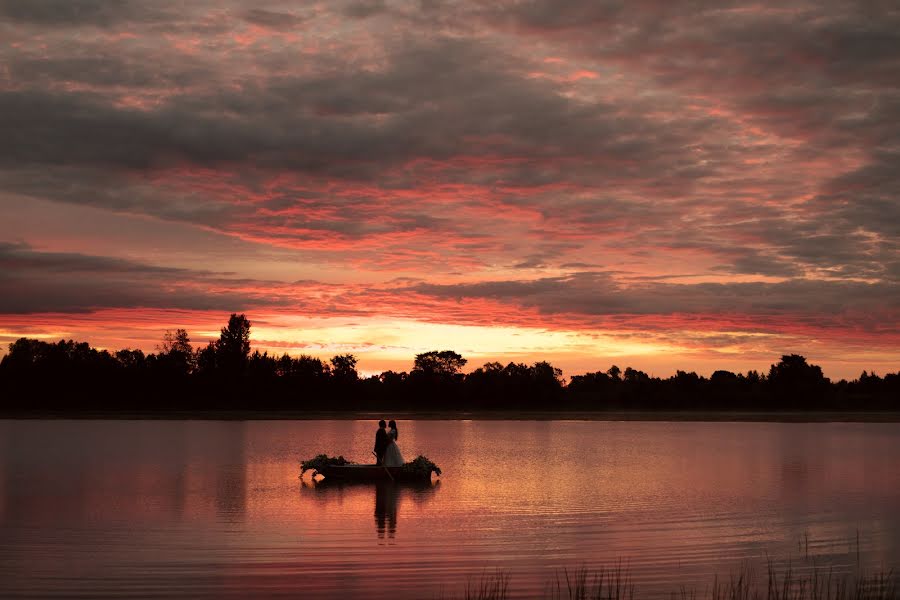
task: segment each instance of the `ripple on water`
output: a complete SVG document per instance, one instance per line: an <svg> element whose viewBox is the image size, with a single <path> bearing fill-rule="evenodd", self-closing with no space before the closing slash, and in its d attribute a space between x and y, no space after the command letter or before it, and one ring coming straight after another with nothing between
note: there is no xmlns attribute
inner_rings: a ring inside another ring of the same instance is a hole
<svg viewBox="0 0 900 600"><path fill-rule="evenodd" d="M767 558L802 569L814 562L841 571L897 567L900 556L900 426L893 424L663 423L449 421L400 422L404 454L426 454L445 469L441 483L431 488L314 485L297 481L299 459L323 452L366 462L373 432L370 422L60 422L2 422L4 443L0 443L0 596L7 598L47 597L222 598L247 596L417 598L461 591L469 580L501 568L510 573L513 593L534 596L563 568L624 566L641 592L662 597L682 586L699 589L749 563L762 575Z"/></svg>

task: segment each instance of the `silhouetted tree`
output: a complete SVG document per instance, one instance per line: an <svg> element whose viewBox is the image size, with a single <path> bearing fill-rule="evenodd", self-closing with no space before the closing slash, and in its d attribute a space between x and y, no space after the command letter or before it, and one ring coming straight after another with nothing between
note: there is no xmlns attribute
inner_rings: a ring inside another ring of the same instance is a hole
<svg viewBox="0 0 900 600"><path fill-rule="evenodd" d="M124 368L128 370L134 370L146 368L146 358L144 352L139 349L132 350L130 349L124 349L116 352L115 357L118 363Z"/></svg>
<svg viewBox="0 0 900 600"><path fill-rule="evenodd" d="M357 359L353 354L345 354L335 356L330 359L331 365L331 375L335 380L343 382L352 382L358 380L358 374L356 369Z"/></svg>
<svg viewBox="0 0 900 600"><path fill-rule="evenodd" d="M198 349L195 358L196 368L199 373L209 375L215 373L217 369L217 353L216 342L210 341L204 348Z"/></svg>
<svg viewBox="0 0 900 600"><path fill-rule="evenodd" d="M541 361L531 366L521 363L511 362L505 366L495 362L490 362L466 375L464 381L466 403L473 408L493 409L512 408L533 408L549 402L559 397L563 389L562 372L547 362Z"/></svg>
<svg viewBox="0 0 900 600"><path fill-rule="evenodd" d="M292 368L292 375L308 382L315 381L320 381L328 377L331 371L330 367L321 360L317 358L305 355L302 355L293 360ZM356 359L352 355L348 355L352 360L351 368L355 374Z"/></svg>
<svg viewBox="0 0 900 600"><path fill-rule="evenodd" d="M283 390L285 397L296 398L300 401L309 402L321 402L322 395L327 393L328 387L333 383L330 377L331 370L328 364L317 358L305 355L293 358L286 354L277 361L276 371L281 377L284 383Z"/></svg>
<svg viewBox="0 0 900 600"><path fill-rule="evenodd" d="M713 372L710 378L710 383L718 385L728 385L736 383L739 381L738 375L732 372L724 370L718 370Z"/></svg>
<svg viewBox="0 0 900 600"><path fill-rule="evenodd" d="M4 368L11 372L26 372L36 366L49 355L49 344L40 340L25 338L21 338L9 344L9 351L7 355L3 357L2 364Z"/></svg>
<svg viewBox="0 0 900 600"><path fill-rule="evenodd" d="M761 374L755 370L749 370L746 375L745 378L748 382L753 383L757 383L761 382L765 380L765 376Z"/></svg>
<svg viewBox="0 0 900 600"><path fill-rule="evenodd" d="M819 366L808 364L805 357L794 354L782 356L780 363L771 365L768 377L768 381L772 384L778 386L787 386L799 384L819 384L827 381L822 372Z"/></svg>
<svg viewBox="0 0 900 600"><path fill-rule="evenodd" d="M285 353L276 360L276 371L278 376L286 378L290 377L292 373L292 367L293 361L289 354Z"/></svg>
<svg viewBox="0 0 900 600"><path fill-rule="evenodd" d="M639 370L634 369L630 367L627 367L624 372L623 382L631 384L638 384L647 382L651 379L647 374Z"/></svg>
<svg viewBox="0 0 900 600"><path fill-rule="evenodd" d="M402 384L408 376L406 372L397 372L390 370L383 372L377 377L384 385L396 386Z"/></svg>
<svg viewBox="0 0 900 600"><path fill-rule="evenodd" d="M889 373L882 377L865 370L857 380L832 383L801 355L787 355L771 367L767 377L753 370L743 374L716 370L708 380L696 373L681 371L664 380L630 367L571 376L568 387L562 382L561 371L543 360L532 364L490 362L464 376L461 372L466 360L451 350L427 352L416 356L415 367L410 374L389 371L359 380L356 357L350 354L334 356L329 363L310 356L271 355L257 350L250 354L249 339L250 324L243 315L232 315L221 339L193 352L186 330L166 331L157 353L146 355L140 350L99 351L85 342L63 340L53 343L23 338L9 344L9 353L0 360L0 408L6 411L55 410L68 414L87 409L119 410L290 409L374 410L407 408L519 410L524 409L746 409L755 410L777 408L804 409L900 410L900 373ZM236 369L221 364L244 364L239 380L232 377Z"/></svg>
<svg viewBox="0 0 900 600"><path fill-rule="evenodd" d="M661 383L659 379L651 378L647 373L630 367L625 368L621 382L622 392L620 396L622 408L631 409L664 408L671 410L672 406L668 397L659 394Z"/></svg>
<svg viewBox="0 0 900 600"><path fill-rule="evenodd" d="M167 330L164 335L161 343L157 347L158 353L156 364L167 373L178 375L187 375L193 370L195 358L187 331L183 329L176 329L174 333Z"/></svg>
<svg viewBox="0 0 900 600"><path fill-rule="evenodd" d="M794 354L782 356L780 363L771 365L767 380L768 385L773 391L781 408L787 404L801 408L805 408L823 400L823 396L830 382L824 376L820 367L808 364L805 357Z"/></svg>
<svg viewBox="0 0 900 600"><path fill-rule="evenodd" d="M432 351L415 355L414 367L410 372L408 378L408 388L412 396L418 399L418 406L422 407L424 402L428 402L431 406L440 405L460 406L469 403L462 396L461 389L464 379L463 375L460 371L467 361L459 354L450 350L443 351Z"/></svg>
<svg viewBox="0 0 900 600"><path fill-rule="evenodd" d="M227 326L221 329L220 337L216 344L216 360L218 368L230 374L242 374L247 367L250 351L250 333L251 325L243 313L239 315L232 313L229 319Z"/></svg>
<svg viewBox="0 0 900 600"><path fill-rule="evenodd" d="M192 353L192 348L187 330L178 328L174 333L168 329L164 334L162 342L156 347L161 354L179 353L188 354Z"/></svg>
<svg viewBox="0 0 900 600"><path fill-rule="evenodd" d="M613 383L613 378L605 372L596 371L598 372L589 372L582 375L574 375L570 377L568 388L572 393L594 393L604 391L611 387Z"/></svg>
<svg viewBox="0 0 900 600"><path fill-rule="evenodd" d="M431 351L415 355L413 373L442 378L452 378L459 374L462 368L467 364L467 360L457 353L450 350L443 351Z"/></svg>
<svg viewBox="0 0 900 600"><path fill-rule="evenodd" d="M531 406L538 407L545 406L554 400L559 398L563 387L562 371L546 361L540 361L533 364L529 369L528 375L530 388L528 391L528 402Z"/></svg>
<svg viewBox="0 0 900 600"><path fill-rule="evenodd" d="M718 370L713 372L709 380L708 390L701 393L699 398L708 409L745 408L750 404L749 396L751 392L749 382L742 376L726 370Z"/></svg>
<svg viewBox="0 0 900 600"><path fill-rule="evenodd" d="M621 387L620 371L618 367L613 366L605 372L600 371L571 376L566 392L574 406L584 409L615 408L622 408L620 399Z"/></svg>
<svg viewBox="0 0 900 600"><path fill-rule="evenodd" d="M465 375L464 381L466 404L471 408L493 409L502 408L509 402L510 397L507 393L507 383L503 365L498 362L489 362Z"/></svg>
<svg viewBox="0 0 900 600"><path fill-rule="evenodd" d="M681 395L696 394L706 380L702 378L695 372L688 372L677 370L675 375L669 380L675 390Z"/></svg>
<svg viewBox="0 0 900 600"><path fill-rule="evenodd" d="M873 390L878 388L883 384L883 380L875 373L870 374L865 370L863 370L858 380L857 386L860 392L868 394Z"/></svg>
<svg viewBox="0 0 900 600"><path fill-rule="evenodd" d="M251 380L257 383L264 381L268 383L274 380L278 375L278 364L274 358L268 355L267 351L261 353L257 350L250 355L247 366L247 373Z"/></svg>

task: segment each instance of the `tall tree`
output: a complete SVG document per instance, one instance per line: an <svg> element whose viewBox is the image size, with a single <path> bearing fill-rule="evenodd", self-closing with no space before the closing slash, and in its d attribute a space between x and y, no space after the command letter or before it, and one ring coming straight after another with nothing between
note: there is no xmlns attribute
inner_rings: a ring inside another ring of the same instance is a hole
<svg viewBox="0 0 900 600"><path fill-rule="evenodd" d="M767 380L767 384L773 393L769 397L776 399L779 407L788 406L799 408L823 408L830 382L824 375L820 367L807 363L807 359L799 354L783 355L779 363L771 365Z"/></svg>
<svg viewBox="0 0 900 600"><path fill-rule="evenodd" d="M415 356L413 373L420 373L424 375L442 377L452 377L458 375L468 361L459 354L450 350L443 351L434 351L418 354Z"/></svg>
<svg viewBox="0 0 900 600"><path fill-rule="evenodd" d="M210 341L206 347L197 350L196 355L196 364L197 372L203 374L209 374L215 372L217 367L217 356L216 343L211 341Z"/></svg>
<svg viewBox="0 0 900 600"><path fill-rule="evenodd" d="M146 363L146 358L143 352L139 349L132 350L130 349L123 349L115 352L115 358L119 365L126 369L140 369L144 367Z"/></svg>
<svg viewBox="0 0 900 600"><path fill-rule="evenodd" d="M195 365L195 358L188 334L186 330L179 328L174 331L166 330L161 343L157 347L160 363L166 370L177 374L186 375L192 371Z"/></svg>
<svg viewBox="0 0 900 600"><path fill-rule="evenodd" d="M555 367L547 361L538 361L531 368L531 375L533 383L553 389L558 389L562 387L563 383L562 370Z"/></svg>
<svg viewBox="0 0 900 600"><path fill-rule="evenodd" d="M251 324L243 314L239 315L232 313L229 319L227 326L221 329L220 337L216 344L216 357L217 367L236 374L244 371L248 363L250 352L250 334Z"/></svg>
<svg viewBox="0 0 900 600"><path fill-rule="evenodd" d="M342 381L356 381L359 377L356 369L357 359L353 354L346 354L344 355L337 355L331 358L330 361L332 366L331 371L332 376L335 380Z"/></svg>
<svg viewBox="0 0 900 600"><path fill-rule="evenodd" d="M156 347L161 354L181 353L188 354L193 352L188 333L185 329L178 328L174 333L169 329L164 333L162 342Z"/></svg>

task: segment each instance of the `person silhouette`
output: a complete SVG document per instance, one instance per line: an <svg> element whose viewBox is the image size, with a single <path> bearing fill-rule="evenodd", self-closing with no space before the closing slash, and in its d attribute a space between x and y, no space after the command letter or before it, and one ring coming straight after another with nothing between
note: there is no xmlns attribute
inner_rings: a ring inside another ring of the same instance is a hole
<svg viewBox="0 0 900 600"><path fill-rule="evenodd" d="M384 465L390 467L398 467L403 466L404 460L397 443L398 436L397 423L392 419L389 423L390 429L387 434L389 441L385 451L383 462Z"/></svg>
<svg viewBox="0 0 900 600"><path fill-rule="evenodd" d="M386 423L383 419L378 422L379 427L375 437L374 453L376 456L376 465L381 466L384 464L385 453L390 441L390 439L385 429L386 427Z"/></svg>

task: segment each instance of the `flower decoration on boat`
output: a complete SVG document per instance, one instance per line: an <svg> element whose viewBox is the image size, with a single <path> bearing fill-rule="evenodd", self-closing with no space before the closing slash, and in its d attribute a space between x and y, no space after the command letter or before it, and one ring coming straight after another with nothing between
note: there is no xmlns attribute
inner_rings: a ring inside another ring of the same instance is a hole
<svg viewBox="0 0 900 600"><path fill-rule="evenodd" d="M326 454L320 454L315 457L301 462L301 477L306 471L310 470L314 472L314 473L330 466L344 466L350 464L352 464L342 456L334 457L330 457Z"/></svg>

